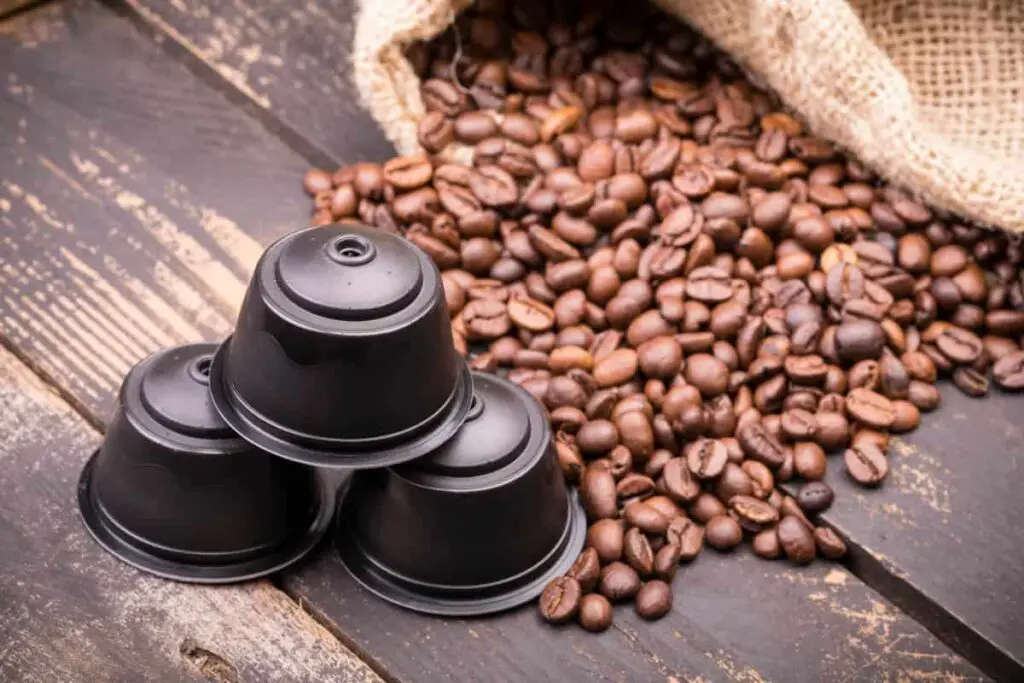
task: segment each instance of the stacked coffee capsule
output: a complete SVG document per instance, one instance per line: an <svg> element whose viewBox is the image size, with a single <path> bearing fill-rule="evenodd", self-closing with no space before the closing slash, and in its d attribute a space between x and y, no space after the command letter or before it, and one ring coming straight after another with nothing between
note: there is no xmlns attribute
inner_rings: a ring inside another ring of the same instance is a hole
<svg viewBox="0 0 1024 683"><path fill-rule="evenodd" d="M583 547L586 522L562 482L543 409L525 391L498 377L472 374L454 348L439 272L427 256L399 237L354 225L334 225L295 232L274 243L261 257L245 297L234 334L221 345L195 344L162 351L139 363L126 377L105 441L82 470L78 501L85 525L99 543L123 561L164 578L222 584L266 575L295 563L316 547L335 517L335 546L345 568L365 587L389 601L418 611L450 615L481 614L506 609L537 597L550 579L566 572ZM353 470L338 498L324 471L328 469Z"/></svg>

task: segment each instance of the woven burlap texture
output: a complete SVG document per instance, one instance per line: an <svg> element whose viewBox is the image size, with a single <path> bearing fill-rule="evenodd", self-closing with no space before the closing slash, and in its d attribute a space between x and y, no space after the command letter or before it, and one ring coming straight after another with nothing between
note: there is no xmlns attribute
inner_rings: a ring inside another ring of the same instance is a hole
<svg viewBox="0 0 1024 683"><path fill-rule="evenodd" d="M651 0L702 31L754 76L778 93L786 105L801 115L814 132L839 144L888 179L912 191L934 205L986 225L1024 232L1024 2L1005 0ZM355 80L364 104L402 154L419 151L415 126L424 112L416 76L401 50L410 42L428 40L441 33L472 0L362 0L353 51Z"/></svg>

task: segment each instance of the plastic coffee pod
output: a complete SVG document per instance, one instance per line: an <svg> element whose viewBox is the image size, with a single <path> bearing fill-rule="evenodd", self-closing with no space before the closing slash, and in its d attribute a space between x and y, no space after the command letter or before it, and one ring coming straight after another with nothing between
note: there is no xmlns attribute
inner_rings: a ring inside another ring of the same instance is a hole
<svg viewBox="0 0 1024 683"><path fill-rule="evenodd" d="M472 397L471 375L465 362L455 351L439 271L423 252L399 237L374 229L351 225L333 225L301 230L276 242L261 257L243 303L234 335L216 352L211 374L213 402L227 423L248 441L281 457L321 467L362 468L386 466L414 459L439 447L455 433L467 415Z"/></svg>
<svg viewBox="0 0 1024 683"><path fill-rule="evenodd" d="M281 570L305 556L325 534L334 510L334 492L313 469L275 457L240 439L221 419L209 400L208 375L215 344L194 344L160 352L135 365L123 382L115 412L101 447L88 461L79 480L78 499L82 521L99 544L126 563L161 577L196 583L225 583L255 578Z"/></svg>
<svg viewBox="0 0 1024 683"><path fill-rule="evenodd" d="M536 598L551 579L567 572L584 546L586 527L584 514L567 490L554 454L549 424L540 406L523 390L502 378L476 373L474 403L468 419L451 441L422 459L391 469L359 472L352 477L339 505L336 543L342 563L360 584L384 599L413 611L452 616L478 615L506 610Z"/></svg>

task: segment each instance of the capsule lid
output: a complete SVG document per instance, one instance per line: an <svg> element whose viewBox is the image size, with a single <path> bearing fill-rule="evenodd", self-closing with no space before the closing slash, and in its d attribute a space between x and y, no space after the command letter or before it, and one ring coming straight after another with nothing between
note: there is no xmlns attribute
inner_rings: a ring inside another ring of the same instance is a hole
<svg viewBox="0 0 1024 683"><path fill-rule="evenodd" d="M531 434L531 422L529 413L523 399L511 385L492 376L476 373L474 377L474 395L469 414L456 436L430 455L412 463L412 467L434 474L456 477L477 476L498 470L513 462L522 454Z"/></svg>
<svg viewBox="0 0 1024 683"><path fill-rule="evenodd" d="M325 226L314 230L300 231L289 237L279 252L274 267L274 276L284 294L301 308L331 319L351 321L372 320L396 313L413 301L423 287L424 274L414 246L398 237L379 230L361 226L345 224Z"/></svg>
<svg viewBox="0 0 1024 683"><path fill-rule="evenodd" d="M123 394L124 410L129 414L144 414L175 434L204 439L237 439L236 435L223 420L214 407L208 390L209 374L213 353L217 347L214 343L186 345L155 354L135 367L124 383L129 390ZM136 386L138 391L129 389Z"/></svg>

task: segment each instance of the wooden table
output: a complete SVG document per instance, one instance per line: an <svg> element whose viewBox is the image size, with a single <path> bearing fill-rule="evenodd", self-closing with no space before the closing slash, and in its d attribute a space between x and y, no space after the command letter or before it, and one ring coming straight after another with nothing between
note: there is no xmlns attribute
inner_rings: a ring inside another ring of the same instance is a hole
<svg viewBox="0 0 1024 683"><path fill-rule="evenodd" d="M677 604L671 616L651 625L620 608L613 630L599 636L541 625L532 607L478 621L434 619L403 612L369 596L346 575L328 548L283 577L227 588L192 587L148 578L105 555L87 537L77 519L72 495L78 471L101 434L121 378L136 361L161 346L226 336L261 246L306 223L309 207L299 181L308 165L387 159L391 148L354 100L346 59L352 32L352 0L295 3L284 0L76 0L43 4L7 1L0 10L0 325L0 681L82 682L509 681L927 681L1024 680L1024 425L1024 401L1003 395L976 402L945 389L943 409L896 449L890 481L880 491L853 490L837 476L838 501L826 518L852 545L850 561L802 568L708 550L676 579Z"/></svg>

